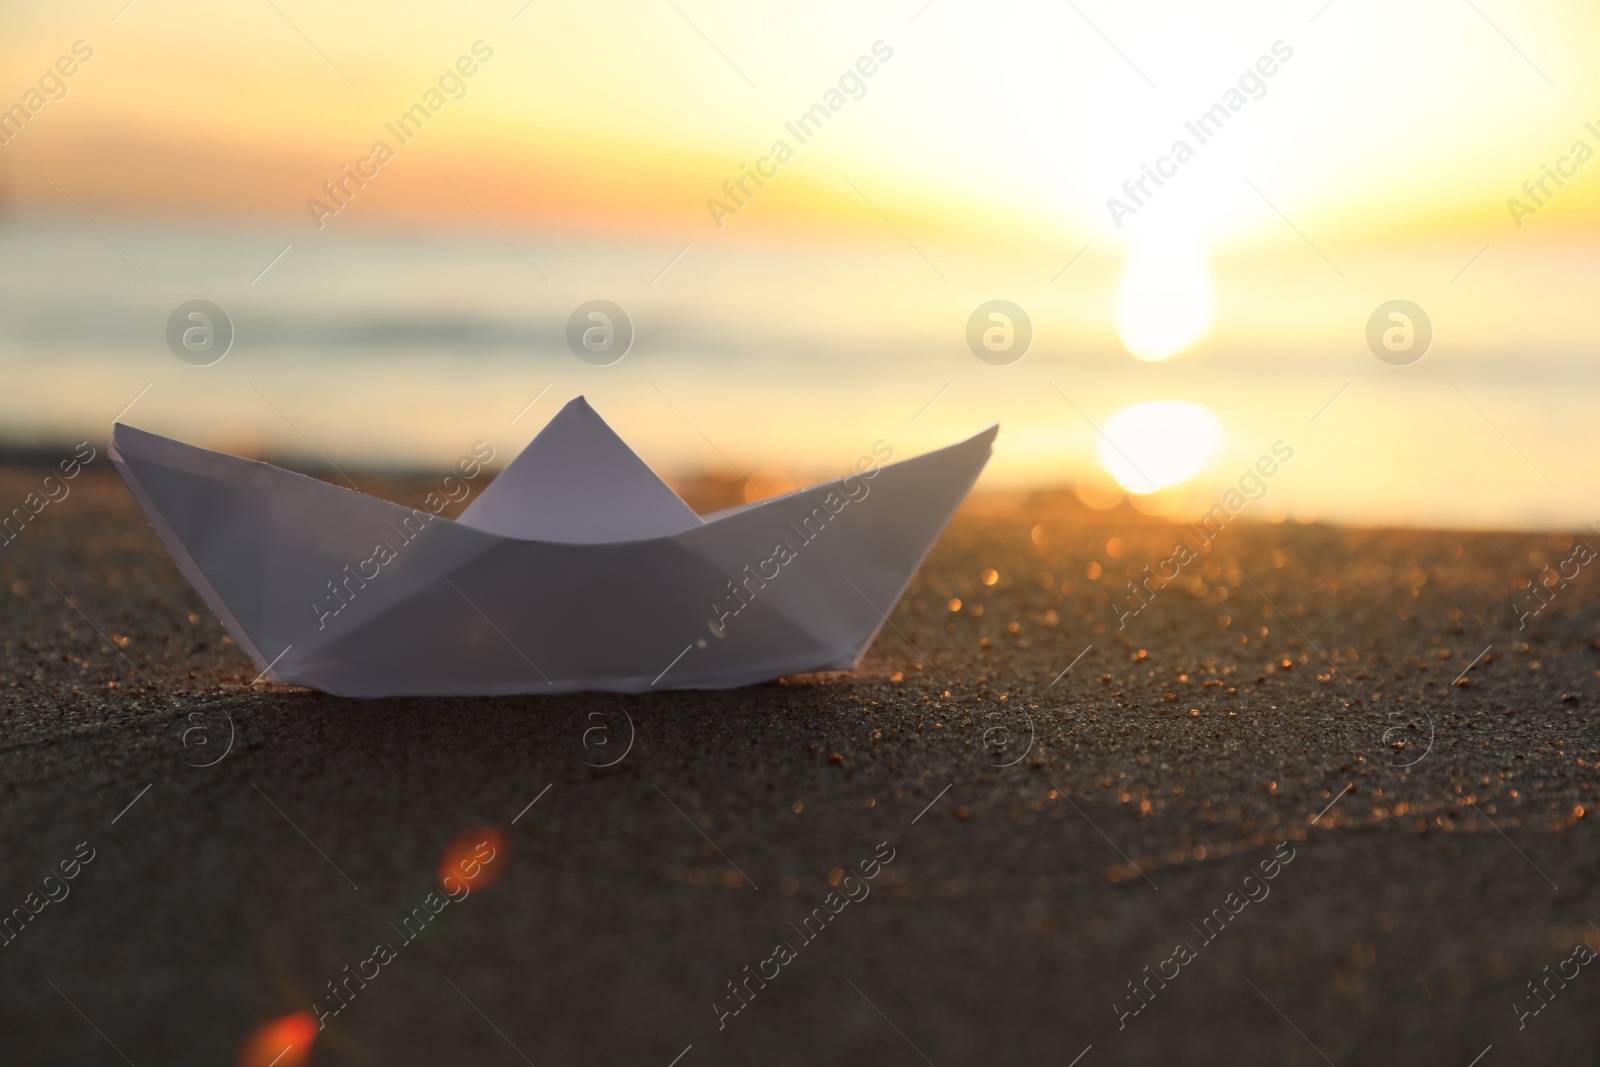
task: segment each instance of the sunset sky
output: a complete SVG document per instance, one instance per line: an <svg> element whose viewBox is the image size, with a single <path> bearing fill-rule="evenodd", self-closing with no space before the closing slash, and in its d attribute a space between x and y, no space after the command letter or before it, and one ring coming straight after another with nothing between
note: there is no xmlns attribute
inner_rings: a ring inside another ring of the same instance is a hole
<svg viewBox="0 0 1600 1067"><path fill-rule="evenodd" d="M1378 239L1508 223L1505 201L1600 118L1593 64L1585 61L1600 15L1575 0L1530 5L1444 0L1399 6L1352 0L1291 5L1035 4L812 5L537 0L443 5L314 5L292 0L216 6L156 1L13 5L3 40L5 101L15 101L79 39L95 54L4 155L14 208L54 208L47 175L90 203L166 213L224 212L296 223L322 182L359 156L477 40L495 54L344 221L377 226L400 216L459 216L464 206L437 179L454 174L500 216L573 227L648 228L706 236L706 198L760 155L861 56L880 39L894 54L794 161L723 240L823 225L867 229L876 221L843 179L873 192L920 232L990 243L1092 237L1126 244L1140 227L1114 228L1104 202L1183 134L1182 124L1215 103L1276 41L1292 53L1228 131L1187 167L1168 217L1219 243L1281 240L1282 223L1239 178L1248 176L1303 228L1325 240ZM1554 200L1544 230L1592 223L1600 183L1583 181Z"/></svg>
<svg viewBox="0 0 1600 1067"><path fill-rule="evenodd" d="M1 303L11 321L0 351L15 387L0 407L13 437L59 438L156 381L139 414L155 429L228 445L230 433L266 448L429 460L451 452L490 400L515 407L549 382L547 404L585 390L663 464L844 462L887 425L914 451L996 420L1006 425L992 478L1016 485L1106 477L1094 454L1100 424L1140 401L1193 400L1219 420L1193 494L1205 499L1229 467L1263 452L1286 410L1344 459L1283 495L1285 510L1385 521L1574 522L1600 506L1567 490L1600 475L1589 411L1600 198L1600 74L1588 55L1600 14L1581 2L1311 0L1304 4L1048 3L760 4L675 0L407 5L251 0L222 9L194 2L108 0L15 6L0 37L0 108L43 103L0 151ZM374 351L416 324L465 318L557 339L546 361L512 385L487 373L463 384L435 352L380 379L317 345L363 332ZM574 304L599 294L618 298L673 355L598 378L560 352L559 327ZM198 294L222 301L241 322L241 347L204 384L160 349L160 325L175 304ZM966 353L962 333L973 306L999 296L1028 308L1037 341L1015 367L988 368ZM1379 364L1362 339L1372 309L1395 297L1419 302L1432 318L1435 345L1415 368ZM414 421L406 434L382 419L337 417L334 397L358 380ZM269 374L302 397L313 432L289 431L258 399ZM1393 458L1454 486L1452 499L1423 504ZM57 358L106 370L72 391L53 384ZM810 431L773 380L831 413ZM436 104L421 131L403 142L391 127L416 104ZM323 190L348 166L369 176L339 203ZM79 41L94 53L58 84L51 72ZM735 201L723 188L759 164L768 176ZM828 118L802 140L790 127L817 104ZM702 410L672 412L660 395L705 396ZM517 423L525 440L551 412Z"/></svg>

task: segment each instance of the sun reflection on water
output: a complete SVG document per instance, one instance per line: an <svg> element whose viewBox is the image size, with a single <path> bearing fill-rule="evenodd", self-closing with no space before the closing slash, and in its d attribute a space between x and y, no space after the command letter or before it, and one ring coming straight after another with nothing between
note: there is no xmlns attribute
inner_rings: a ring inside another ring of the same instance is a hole
<svg viewBox="0 0 1600 1067"><path fill-rule="evenodd" d="M1188 401L1164 400L1137 403L1119 410L1106 421L1095 447L1097 462L1129 493L1145 496L1182 483L1203 472L1222 440L1222 422L1205 406Z"/></svg>

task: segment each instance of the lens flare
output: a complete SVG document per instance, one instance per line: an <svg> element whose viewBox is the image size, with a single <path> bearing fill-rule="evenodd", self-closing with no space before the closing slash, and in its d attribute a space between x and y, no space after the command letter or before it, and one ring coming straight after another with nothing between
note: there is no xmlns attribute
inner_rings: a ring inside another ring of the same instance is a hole
<svg viewBox="0 0 1600 1067"><path fill-rule="evenodd" d="M473 890L485 888L497 881L503 872L506 860L506 838L504 832L495 827L479 827L462 832L445 848L438 874L441 886L447 890L453 890L464 883Z"/></svg>
<svg viewBox="0 0 1600 1067"><path fill-rule="evenodd" d="M1216 304L1204 247L1198 240L1169 235L1144 237L1134 245L1122 274L1117 315L1117 332L1130 353L1144 361L1160 361L1187 350L1200 341L1210 329Z"/></svg>
<svg viewBox="0 0 1600 1067"><path fill-rule="evenodd" d="M316 1020L311 1012L297 1012L266 1023L256 1029L246 1040L241 1048L238 1061L240 1067L299 1067L308 1059L318 1029Z"/></svg>
<svg viewBox="0 0 1600 1067"><path fill-rule="evenodd" d="M1128 493L1147 495L1188 480L1203 470L1222 439L1221 421L1206 407L1189 401L1164 400L1139 403L1115 412L1105 424L1095 447L1097 461Z"/></svg>

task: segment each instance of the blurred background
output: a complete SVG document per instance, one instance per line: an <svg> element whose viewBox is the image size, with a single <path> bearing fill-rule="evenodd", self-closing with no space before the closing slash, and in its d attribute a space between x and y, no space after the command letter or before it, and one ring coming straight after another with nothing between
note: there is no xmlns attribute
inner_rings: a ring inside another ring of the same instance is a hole
<svg viewBox="0 0 1600 1067"><path fill-rule="evenodd" d="M986 488L1072 487L1087 504L1180 516L1206 509L1280 440L1294 450L1249 515L1276 521L1581 529L1600 516L1595 292L1600 211L1600 72L1590 60L1600 14L1576 0L1175 4L963 2L757 4L702 0L503 0L430 5L253 0L220 8L188 0L9 4L0 48L0 443L16 458L107 440L113 418L209 447L296 464L444 470L484 439L507 461L569 397L582 394L669 479L735 478L750 499L844 470L881 438L902 458L1002 423ZM600 298L625 310L634 336L623 358L598 366L568 350L567 320L580 305ZM216 363L176 358L167 320L191 300L213 301L232 321L233 343ZM975 310L996 299L1022 309L1032 333L1021 358L981 359L967 339ZM1368 321L1391 300L1410 300L1425 316L1404 359L1379 359Z"/></svg>

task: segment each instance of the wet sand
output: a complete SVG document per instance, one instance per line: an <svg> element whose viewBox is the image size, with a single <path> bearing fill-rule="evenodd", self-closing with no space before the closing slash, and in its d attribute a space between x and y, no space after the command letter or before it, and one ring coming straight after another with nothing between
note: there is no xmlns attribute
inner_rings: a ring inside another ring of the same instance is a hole
<svg viewBox="0 0 1600 1067"><path fill-rule="evenodd" d="M732 691L540 698L351 701L264 683L180 575L117 479L92 468L0 552L0 913L41 900L47 876L86 842L94 857L0 949L0 1045L9 1064L228 1063L263 1022L340 1004L328 990L387 943L394 953L315 1038L309 1063L884 1064L1592 1063L1600 1053L1600 968L1571 962L1600 940L1595 762L1600 759L1600 598L1589 566L1519 631L1513 590L1571 554L1571 536L1236 525L1118 629L1128 574L1170 557L1180 530L1126 510L1091 512L1066 493L975 498L959 513L859 670ZM413 941L398 927L433 892L450 842L488 840L504 835L468 897L445 905ZM0 500L19 503L43 471L0 471Z"/></svg>

